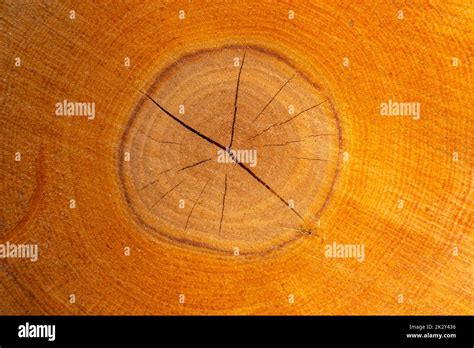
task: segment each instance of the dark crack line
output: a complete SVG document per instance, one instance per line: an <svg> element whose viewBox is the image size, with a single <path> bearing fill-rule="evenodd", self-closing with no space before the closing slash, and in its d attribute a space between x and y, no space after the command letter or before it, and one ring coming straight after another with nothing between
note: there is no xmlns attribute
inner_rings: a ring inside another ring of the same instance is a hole
<svg viewBox="0 0 474 348"><path fill-rule="evenodd" d="M174 168L170 168L168 169L158 173L158 177L159 176L163 174L167 173L173 170L174 170Z"/></svg>
<svg viewBox="0 0 474 348"><path fill-rule="evenodd" d="M221 214L219 228L219 237L221 234L222 224L224 215L225 205L227 189L227 174L225 174L224 190L222 204Z"/></svg>
<svg viewBox="0 0 474 348"><path fill-rule="evenodd" d="M177 172L181 172L182 171L199 165L207 162L211 160L211 158L207 158L209 159L202 160L192 164L184 167L178 170Z"/></svg>
<svg viewBox="0 0 474 348"><path fill-rule="evenodd" d="M295 115L288 119L284 121L272 124L262 131L254 136L253 136L247 139L249 140L252 140L265 133L274 127L281 126L293 120L300 115L317 107L327 101L327 99L323 101L304 110Z"/></svg>
<svg viewBox="0 0 474 348"><path fill-rule="evenodd" d="M199 203L201 197L205 189L210 181L210 178L204 185L198 196L197 200L194 203L188 216L186 222L185 229L186 231L192 214L195 208Z"/></svg>
<svg viewBox="0 0 474 348"><path fill-rule="evenodd" d="M208 142L224 150L226 150L225 146L221 145L221 144L202 133L190 126L185 123L177 117L172 114L158 103L149 95L147 93L139 91L144 95L150 100L161 110L168 116L172 119L191 132L197 135Z"/></svg>
<svg viewBox="0 0 474 348"><path fill-rule="evenodd" d="M158 183L159 178L156 179L149 183L139 189L141 191L156 183L157 181ZM169 170L171 170L170 168ZM159 173L158 175L160 175Z"/></svg>
<svg viewBox="0 0 474 348"><path fill-rule="evenodd" d="M208 159L199 161L190 165L188 165L177 170L175 171L178 173L182 171L196 166L204 163L212 159L210 158ZM157 175L160 176L163 174L167 173L176 169L176 167L172 167L174 168L170 168L158 173ZM139 190L142 190L157 182L160 179L158 178L157 178L143 187Z"/></svg>
<svg viewBox="0 0 474 348"><path fill-rule="evenodd" d="M300 157L291 157L293 158L301 160L305 160L318 161L324 161L326 162L330 160L325 159L314 158Z"/></svg>
<svg viewBox="0 0 474 348"><path fill-rule="evenodd" d="M266 144L262 145L265 147L278 146L283 146L295 143L298 143L308 139L311 138L323 136L337 136L337 134L329 134L323 133L325 134L320 134L312 135L305 137L302 139L293 140L285 142L286 143L270 144Z"/></svg>
<svg viewBox="0 0 474 348"><path fill-rule="evenodd" d="M235 162L246 171L260 183L269 191L294 212L300 219L304 221L304 218L299 214L297 210L291 207L290 207L288 202L261 179L252 171L247 167L243 164L239 162Z"/></svg>
<svg viewBox="0 0 474 348"><path fill-rule="evenodd" d="M239 165L240 167L246 171L260 183L268 190L287 206L302 220L304 221L303 217L293 208L289 207L289 203L281 196L275 191L267 184L261 179L251 170L242 163L238 161L238 160L229 149L228 153L229 155L235 163Z"/></svg>
<svg viewBox="0 0 474 348"><path fill-rule="evenodd" d="M179 183L174 186L164 194L160 197L160 199L153 204L150 209L153 209L156 205L157 204L170 193L180 185L183 181L180 181Z"/></svg>
<svg viewBox="0 0 474 348"><path fill-rule="evenodd" d="M185 123L165 109L157 102L150 96L146 93L139 91L149 99L161 110L168 116L183 127L188 130L210 143L221 149L230 153L230 149L228 149L221 144L214 140L208 137ZM284 199L273 189L250 169L240 162L236 162L240 167L248 173L256 180L262 185L270 192L287 206L289 206L288 202ZM290 208L300 219L304 221L302 217L294 208Z"/></svg>
<svg viewBox="0 0 474 348"><path fill-rule="evenodd" d="M141 130L142 129L136 128L137 131L142 134L149 139L157 143L164 144L183 145L180 143L169 141L162 141L158 140Z"/></svg>
<svg viewBox="0 0 474 348"><path fill-rule="evenodd" d="M266 109L273 101L283 89L294 77L294 75L286 81L280 88L276 93L269 101L255 118L253 121L254 123L261 115Z"/></svg>
<svg viewBox="0 0 474 348"><path fill-rule="evenodd" d="M148 187L154 184L159 181L159 178L156 178L156 179L142 187L141 189L140 187L140 191L143 190ZM169 168L157 174L158 177L175 169L176 168Z"/></svg>
<svg viewBox="0 0 474 348"><path fill-rule="evenodd" d="M236 89L235 95L234 106L233 120L231 134L230 143L228 147L229 148L231 148L233 143L235 127L237 112L237 107L238 97L240 82L241 75L245 60L246 52L245 50L244 53L241 65L239 71Z"/></svg>

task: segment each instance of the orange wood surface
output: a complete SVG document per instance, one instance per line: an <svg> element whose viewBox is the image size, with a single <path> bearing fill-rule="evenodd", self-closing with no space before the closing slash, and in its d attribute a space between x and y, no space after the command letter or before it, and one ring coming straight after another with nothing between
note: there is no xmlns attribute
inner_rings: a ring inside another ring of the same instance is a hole
<svg viewBox="0 0 474 348"><path fill-rule="evenodd" d="M471 1L171 1L2 1L1 100L0 243L31 243L39 245L39 261L16 258L0 258L0 314L326 314L473 314L473 79L474 8ZM294 197L301 221L274 194L236 165L220 166L213 161L181 173L170 172L146 194L137 193L136 185L153 180L155 172L213 156L216 149L164 114L144 93L148 94L178 115L178 104L188 99L186 122L226 145L232 128L235 89L239 68L232 66L234 57L244 58L235 130L236 145L249 146L248 138L272 124L285 121L286 106L294 101L296 113L325 100L320 107L254 140L260 158L254 172L286 200ZM380 104L389 100L421 103L420 119L380 116ZM95 102L96 118L55 116L55 104L64 100ZM272 142L285 142L323 132L335 134L310 143L327 162L301 161L293 157L308 156L310 144L284 145L277 149L265 147ZM365 260L326 258L326 246L333 243L365 245ZM139 138L139 131L182 143L177 151L163 144L154 147ZM155 197L162 197L181 175L187 184L165 198L157 210L147 210ZM282 85L294 76L257 121L253 119ZM178 211L179 194L187 195L187 208ZM131 162L123 162L124 149L131 149ZM227 191L225 210L221 209L224 183ZM76 200L76 208L70 209L70 199ZM235 256L234 247L239 246L242 253ZM130 66L124 66L124 58L130 57ZM190 222L183 228L194 204ZM16 152L21 152L21 161L15 161ZM206 191L197 199L207 181ZM151 154L157 161L142 157ZM14 66L18 56L22 66Z"/></svg>

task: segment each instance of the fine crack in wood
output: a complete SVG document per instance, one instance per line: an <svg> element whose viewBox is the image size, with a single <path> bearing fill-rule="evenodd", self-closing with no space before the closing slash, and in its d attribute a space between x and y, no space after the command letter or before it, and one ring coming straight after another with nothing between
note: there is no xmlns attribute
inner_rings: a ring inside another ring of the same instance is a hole
<svg viewBox="0 0 474 348"><path fill-rule="evenodd" d="M304 110L295 115L288 119L284 121L272 124L263 130L259 133L249 138L248 139L248 140L252 140L265 133L274 127L281 126L288 123L296 118L300 115L317 107L327 101L327 99L323 101Z"/></svg>
<svg viewBox="0 0 474 348"><path fill-rule="evenodd" d="M212 159L210 158L203 160L197 162L190 165L188 165L177 170L175 171L178 173L182 171L199 165L207 162ZM174 168L170 168L158 173L158 176L162 176L161 175L169 172L175 170L176 167L172 167ZM156 179L139 189L142 190L157 182L160 179L158 178Z"/></svg>
<svg viewBox="0 0 474 348"><path fill-rule="evenodd" d="M290 145L295 143L299 143L308 139L323 136L337 136L337 134L333 134L324 133L320 134L312 135L302 138L302 139L291 140L283 143L269 144L265 144L262 146L266 147L279 146L283 146Z"/></svg>
<svg viewBox="0 0 474 348"><path fill-rule="evenodd" d="M224 189L222 204L221 214L219 226L219 236L221 235L222 225L224 214L225 208L225 204L227 189L227 174L225 174Z"/></svg>
<svg viewBox="0 0 474 348"><path fill-rule="evenodd" d="M178 173L187 169L192 168L205 163L211 160L211 158L207 158L209 159L202 160L192 164L184 167L176 171L178 172Z"/></svg>
<svg viewBox="0 0 474 348"><path fill-rule="evenodd" d="M164 194L160 197L160 199L155 202L151 207L151 208L155 208L153 207L158 203L170 193L176 189L183 181L180 181L179 183L174 186Z"/></svg>
<svg viewBox="0 0 474 348"><path fill-rule="evenodd" d="M241 75L245 60L246 52L245 50L244 53L241 65L239 71L236 89L235 95L234 106L233 120L232 125L230 142L228 148L231 148L233 144L234 135L236 118L237 114L237 107L238 97L240 82Z"/></svg>
<svg viewBox="0 0 474 348"><path fill-rule="evenodd" d="M139 133L143 135L149 139L157 143L162 144L183 145L182 144L182 143L175 142L171 141L168 141L158 140L146 133L142 130L138 128L135 129L139 132Z"/></svg>
<svg viewBox="0 0 474 348"><path fill-rule="evenodd" d="M273 101L283 89L294 77L294 75L288 79L279 89L275 94L269 101L255 118L253 121L254 122L261 116L266 109Z"/></svg>
<svg viewBox="0 0 474 348"><path fill-rule="evenodd" d="M204 191L211 179L209 179L204 185L199 194L198 197L194 203L191 209L189 214L188 215L185 226L185 230L187 230L188 225L192 214L196 206L199 204L200 200L201 197Z"/></svg>
<svg viewBox="0 0 474 348"><path fill-rule="evenodd" d="M155 100L148 94L140 91L144 95L150 100L161 110L169 117L182 126L186 129L219 148L229 153L230 153L230 149L223 146L223 145L190 126L184 122L164 108ZM264 181L252 171L252 170L242 163L237 161L236 163L262 185L277 198L289 208L289 203L280 195ZM289 209L304 222L304 219L298 211L292 207Z"/></svg>

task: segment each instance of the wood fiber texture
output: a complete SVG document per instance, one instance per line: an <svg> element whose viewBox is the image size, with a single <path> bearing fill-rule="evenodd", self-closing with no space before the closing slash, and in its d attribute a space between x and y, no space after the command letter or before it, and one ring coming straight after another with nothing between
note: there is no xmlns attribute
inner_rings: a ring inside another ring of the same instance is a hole
<svg viewBox="0 0 474 348"><path fill-rule="evenodd" d="M9 1L0 4L2 35L0 210L0 243L38 244L39 261L17 258L0 258L0 314L15 315L78 314L160 314L171 315L226 314L369 315L474 314L473 282L473 89L474 5L469 1L175 1ZM219 147L194 133L163 112L155 102L193 128L227 148L234 132L232 148L257 149L258 165L218 164L215 157ZM55 104L64 100L95 103L96 118L56 116ZM381 104L389 100L420 103L420 118L381 116ZM365 259L327 257L326 249L334 243L364 245ZM285 120L315 105L289 122ZM181 103L187 108L183 115L178 112ZM143 190L140 186L159 180ZM294 208L284 205L294 199ZM261 136L250 139L270 126Z"/></svg>

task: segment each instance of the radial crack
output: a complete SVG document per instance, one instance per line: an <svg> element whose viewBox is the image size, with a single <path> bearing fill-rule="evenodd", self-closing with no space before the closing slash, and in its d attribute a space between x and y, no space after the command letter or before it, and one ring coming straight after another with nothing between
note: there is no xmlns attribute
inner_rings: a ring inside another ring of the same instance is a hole
<svg viewBox="0 0 474 348"><path fill-rule="evenodd" d="M248 139L248 140L252 140L265 133L272 128L277 126L281 126L293 120L300 115L317 107L327 101L327 99L323 101L304 110L300 112L288 119L284 121L272 124L265 129L263 130L259 133L249 138Z"/></svg>
<svg viewBox="0 0 474 348"><path fill-rule="evenodd" d="M337 136L337 134L330 134L322 133L324 134L320 134L312 135L308 136L301 139L293 140L282 143L272 144L266 144L262 145L265 147L278 146L283 146L295 143L298 143L308 139L311 138L322 136Z"/></svg>
<svg viewBox="0 0 474 348"><path fill-rule="evenodd" d="M191 209L190 214L189 212L186 222L185 229L186 231L190 220L190 219L195 207L199 204L200 199L205 189L210 181L210 178L204 185L199 194L197 199L194 203Z"/></svg>
<svg viewBox="0 0 474 348"><path fill-rule="evenodd" d="M158 183L159 178L156 179L149 183L139 189L141 191L156 183L157 181ZM160 175L159 173L158 175Z"/></svg>
<svg viewBox="0 0 474 348"><path fill-rule="evenodd" d="M227 189L227 174L225 174L224 190L222 204L221 214L219 228L219 235L220 237L222 226L223 218L224 216L225 204Z"/></svg>
<svg viewBox="0 0 474 348"><path fill-rule="evenodd" d="M283 89L294 77L294 75L288 79L280 88L275 94L269 101L255 118L253 121L254 123L261 115L266 109L273 101Z"/></svg>
<svg viewBox="0 0 474 348"><path fill-rule="evenodd" d="M234 135L236 118L237 114L237 107L238 97L240 82L241 75L245 60L246 52L245 50L244 53L241 65L239 71L236 89L235 95L234 106L233 120L232 125L230 143L228 147L228 149L232 147Z"/></svg>
<svg viewBox="0 0 474 348"><path fill-rule="evenodd" d="M143 94L149 99L161 110L169 117L189 131L197 135L208 142L224 150L226 149L224 146L202 133L187 124L171 113L167 110L165 109L148 94L140 91Z"/></svg>
<svg viewBox="0 0 474 348"><path fill-rule="evenodd" d="M294 156L296 157L291 157L293 158L301 160L305 160L318 161L324 161L326 162L330 160L324 159L314 158L302 157L298 157Z"/></svg>
<svg viewBox="0 0 474 348"><path fill-rule="evenodd" d="M181 145L181 143L170 141L168 141L158 140L141 130L142 129L136 128L137 131L145 136L149 139L155 142L162 144L166 144Z"/></svg>
<svg viewBox="0 0 474 348"><path fill-rule="evenodd" d="M229 149L224 146L223 145L207 136L190 126L185 123L165 109L148 94L140 91L144 95L149 99L161 110L169 117L186 129L219 148L230 153ZM249 168L240 162L236 161L236 163L262 185L270 192L282 202L287 206L289 206L288 202L284 199L272 188L264 181L259 177ZM290 208L300 219L304 221L303 217L293 208Z"/></svg>
<svg viewBox="0 0 474 348"><path fill-rule="evenodd" d="M291 208L288 201L287 201L275 191L267 184L261 179L251 170L243 164L239 162L236 162L240 167L246 171L260 183L269 191L288 207L302 220L304 221L304 218L299 214L297 210L292 207Z"/></svg>
<svg viewBox="0 0 474 348"><path fill-rule="evenodd" d="M188 165L177 170L175 171L178 173L189 168L191 168L204 163L212 159L210 158L203 160L197 162L190 165ZM167 173L176 169L176 167L173 167L160 172L157 175L159 176L163 174ZM157 182L160 179L158 178L156 179L142 187L140 190L142 190Z"/></svg>
<svg viewBox="0 0 474 348"><path fill-rule="evenodd" d="M211 158L207 158L209 159L202 160L192 164L184 167L178 170L177 171L177 172L181 172L182 171L199 165L207 162L211 160Z"/></svg>
<svg viewBox="0 0 474 348"><path fill-rule="evenodd" d="M157 204L170 193L180 185L183 181L180 181L179 183L174 186L159 198L160 199L156 201L150 208L151 209L155 207L156 205Z"/></svg>

